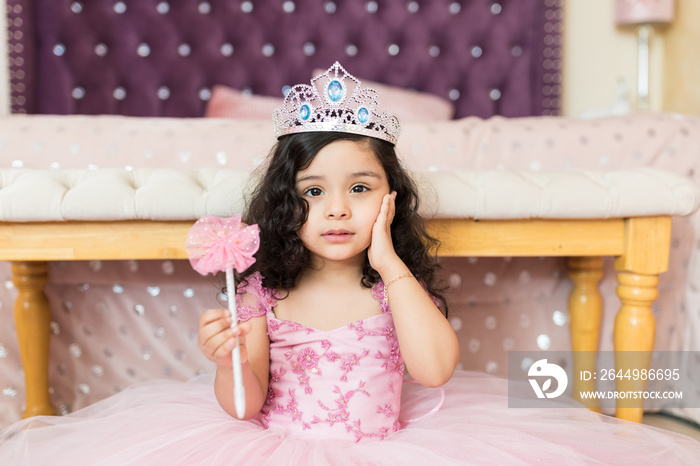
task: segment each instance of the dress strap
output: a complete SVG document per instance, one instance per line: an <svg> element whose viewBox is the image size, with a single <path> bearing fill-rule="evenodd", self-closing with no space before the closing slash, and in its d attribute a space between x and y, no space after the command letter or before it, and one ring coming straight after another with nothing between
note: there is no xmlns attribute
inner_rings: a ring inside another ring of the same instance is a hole
<svg viewBox="0 0 700 466"><path fill-rule="evenodd" d="M441 408L444 403L445 399L445 391L444 386L440 386L440 398L437 404L428 412L420 416L403 421L407 424L421 420L422 420L434 414ZM407 380L403 383L413 383L418 384L418 382L414 380Z"/></svg>

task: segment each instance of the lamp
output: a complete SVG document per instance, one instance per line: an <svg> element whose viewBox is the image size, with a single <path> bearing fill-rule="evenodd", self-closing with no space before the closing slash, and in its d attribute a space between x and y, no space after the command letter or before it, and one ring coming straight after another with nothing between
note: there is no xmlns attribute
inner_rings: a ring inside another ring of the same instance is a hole
<svg viewBox="0 0 700 466"><path fill-rule="evenodd" d="M638 110L647 111L649 107L649 55L650 23L660 24L669 23L674 19L674 0L615 0L615 24L620 25L638 25Z"/></svg>

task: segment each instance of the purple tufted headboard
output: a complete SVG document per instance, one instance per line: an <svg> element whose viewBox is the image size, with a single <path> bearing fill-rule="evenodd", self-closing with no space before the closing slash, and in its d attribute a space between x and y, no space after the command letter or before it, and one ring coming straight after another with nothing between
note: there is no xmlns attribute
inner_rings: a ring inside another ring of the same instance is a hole
<svg viewBox="0 0 700 466"><path fill-rule="evenodd" d="M203 115L206 101L217 83L263 95L281 96L283 86L310 81L312 69L329 67L336 59L357 77L440 95L455 102L455 117L504 115L511 117L559 113L562 0L94 0L7 0L12 111L17 113L88 114L194 117Z"/></svg>

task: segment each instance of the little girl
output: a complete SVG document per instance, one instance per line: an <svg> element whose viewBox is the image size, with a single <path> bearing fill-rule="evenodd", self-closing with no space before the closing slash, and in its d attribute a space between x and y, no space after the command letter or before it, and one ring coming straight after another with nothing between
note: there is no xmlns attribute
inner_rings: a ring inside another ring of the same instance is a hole
<svg viewBox="0 0 700 466"><path fill-rule="evenodd" d="M311 133L299 128L294 120L278 123L282 136L271 157L267 172L252 198L245 221L260 225L261 239L256 265L239 289L242 319L249 321L232 330L228 310L211 310L202 315L199 336L200 349L217 365L216 392L220 405L234 416L231 352L237 336L241 338L247 418L258 415L263 425L303 435L350 439L383 438L399 430L399 409L404 363L410 375L423 386L439 387L449 380L458 362L458 345L455 333L429 293L435 294L433 268L428 249L432 242L416 212L418 203L415 187L397 160L392 142L399 127L377 117L376 128L366 129L354 124L336 125L335 121L346 118L342 108L335 108L329 95L327 108L318 106L309 123ZM325 84L338 83L344 93L350 79L337 64L330 71ZM308 89L293 88L286 102L296 108L297 96ZM357 88L353 96L361 102L363 97Z"/></svg>
<svg viewBox="0 0 700 466"><path fill-rule="evenodd" d="M508 409L508 387L504 379L456 370L459 349L456 336L439 308L447 309L436 285L435 266L429 253L435 246L417 213L418 200L413 182L402 168L394 149L400 127L395 117L380 113L375 90L365 89L337 63L310 83L293 87L274 117L278 140L243 220L260 225L260 247L253 267L240 276L237 300L241 323L233 329L228 311L215 309L204 312L200 318L199 347L217 366L216 375L186 382L157 381L140 384L65 417L44 416L22 421L0 432L0 464L121 464L295 465L604 464L696 464L700 454L700 444L688 437L596 414L569 400L558 401L558 407L542 409ZM240 339L246 402L245 420L235 419L231 354L236 338ZM404 384L404 367L413 380Z"/></svg>

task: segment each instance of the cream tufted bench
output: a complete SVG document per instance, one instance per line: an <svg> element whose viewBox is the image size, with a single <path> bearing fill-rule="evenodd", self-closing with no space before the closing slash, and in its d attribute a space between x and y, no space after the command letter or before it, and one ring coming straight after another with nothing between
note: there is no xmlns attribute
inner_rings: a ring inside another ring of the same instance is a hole
<svg viewBox="0 0 700 466"><path fill-rule="evenodd" d="M614 171L595 171L577 170L544 172L519 170L465 170L413 173L421 188L424 205L421 212L424 216L442 218L469 218L477 220L511 219L603 219L650 216L686 216L696 211L700 197L698 187L680 175L652 168L637 168ZM0 222L66 222L146 220L155 221L193 220L205 215L228 216L244 209L243 194L251 172L244 170L209 168L193 169L147 168L140 169L101 168L93 169L38 170L30 169L0 169Z"/></svg>
<svg viewBox="0 0 700 466"><path fill-rule="evenodd" d="M443 242L439 252L443 256L565 256L574 286L569 299L573 351L596 351L601 323L601 298L596 285L602 275L602 256L614 256L619 285L617 291L622 303L615 325L615 350L652 350L654 339L654 319L650 307L657 295L658 275L667 270L670 244L671 217L689 215L700 207L700 190L689 180L673 173L647 168L599 172L577 170L544 172L510 170L427 172L415 173L426 200L422 213L430 218L429 230ZM19 292L15 308L15 318L25 372L27 395L26 416L55 412L48 397L48 355L50 312L43 288L47 281L47 262L59 260L89 260L186 258L185 237L194 220L205 215L229 216L243 209L242 195L250 172L231 169L101 169L62 170L0 169L0 260L12 261L13 280ZM617 417L641 421L642 410L618 405ZM580 370L594 367L595 359L582 353L574 362ZM577 380L576 391L594 388ZM620 389L640 389L631 382ZM640 363L648 368L649 360Z"/></svg>

